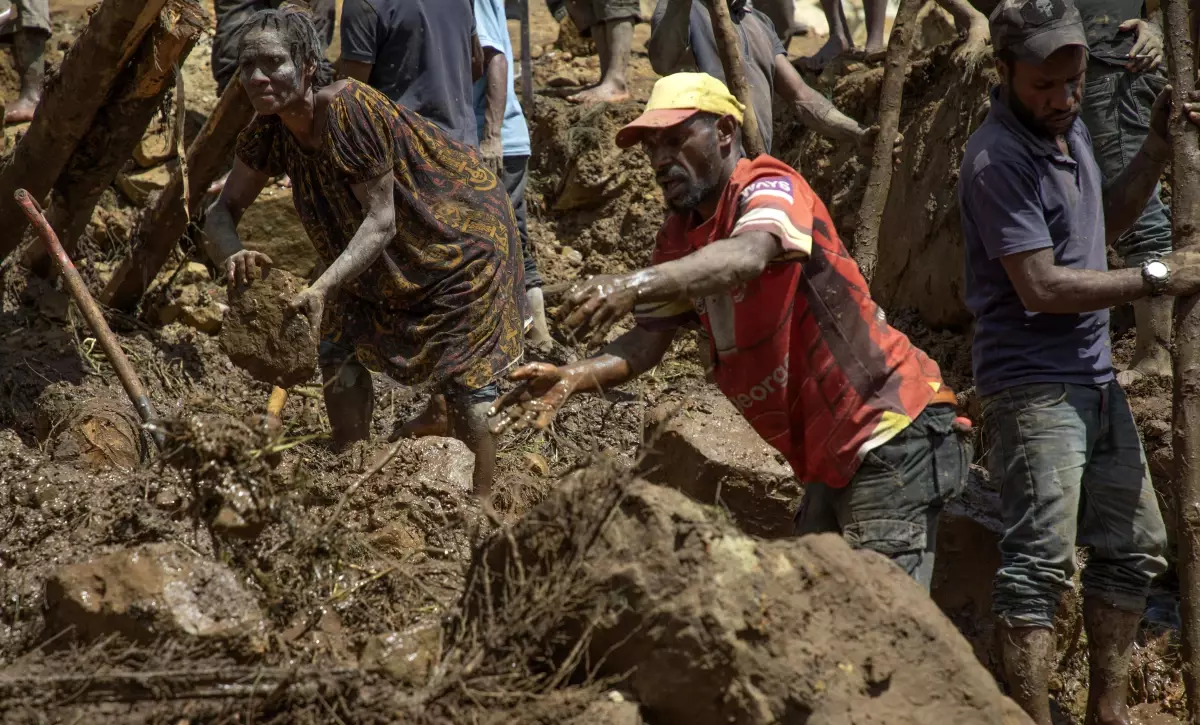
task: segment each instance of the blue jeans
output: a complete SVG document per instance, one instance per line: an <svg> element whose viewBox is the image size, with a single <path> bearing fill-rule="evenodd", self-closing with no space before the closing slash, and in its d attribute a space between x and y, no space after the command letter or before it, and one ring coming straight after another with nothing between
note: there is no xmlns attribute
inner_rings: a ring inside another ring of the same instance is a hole
<svg viewBox="0 0 1200 725"><path fill-rule="evenodd" d="M1004 529L1000 544L1002 563L994 581L993 610L1006 625L1051 628L1062 593L1070 588L1077 567L1075 546L1091 549L1082 579L1085 597L1094 597L1123 610L1142 612L1151 581L1165 570L1166 532L1132 412L1120 384L1113 382L1101 385L1035 384L1012 387L982 399L983 420L990 447L987 463L994 481L999 481Z"/></svg>
<svg viewBox="0 0 1200 725"><path fill-rule="evenodd" d="M848 486L836 490L820 483L806 483L804 498L797 514L795 530L797 534L839 532L851 547L872 550L888 557L928 591L932 581L938 517L944 505L961 493L965 485L971 454L968 441L952 428L956 413L951 405L931 405L893 439L865 455L858 470Z"/></svg>
<svg viewBox="0 0 1200 725"><path fill-rule="evenodd" d="M1132 73L1123 68L1095 60L1088 65L1082 105L1081 116L1092 137L1094 155L1107 184L1121 174L1136 155L1149 132L1149 123L1153 102L1167 82L1160 72ZM1135 267L1172 251L1172 237L1170 212L1160 199L1160 187L1156 187L1141 216L1118 240L1115 246L1127 267Z"/></svg>

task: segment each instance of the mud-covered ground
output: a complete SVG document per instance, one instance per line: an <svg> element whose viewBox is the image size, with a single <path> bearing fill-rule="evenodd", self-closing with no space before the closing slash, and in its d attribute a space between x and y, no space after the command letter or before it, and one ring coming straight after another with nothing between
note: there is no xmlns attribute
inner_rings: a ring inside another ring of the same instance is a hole
<svg viewBox="0 0 1200 725"><path fill-rule="evenodd" d="M137 315L108 315L163 420L164 453L156 455L91 332L63 291L14 264L0 275L0 722L117 720L121 722L337 721L568 722L596 702L620 699L586 678L548 679L534 667L516 673L503 633L462 635L460 600L475 544L543 499L563 473L602 458L627 469L638 457L648 412L665 402L691 399L706 390L691 335L683 335L662 366L609 396L571 401L549 433L508 435L502 442L493 510L484 510L470 494L470 453L448 438L386 444L391 429L422 409L427 394L376 376L375 442L333 453L317 378L293 389L283 413L284 430L268 430L261 419L271 388L230 364L216 338L228 302L211 266L187 240L156 282ZM664 212L643 152L614 148L613 132L639 112L637 102L587 109L574 108L561 98L598 73L598 63L577 40L558 44L559 29L539 2L533 2L534 76L539 90L531 114L531 233L543 273L551 284L645 264ZM885 241L876 291L892 321L941 363L948 380L970 405L969 331L962 310L952 177L961 144L979 119L986 74L961 74L946 45L922 56L909 79L903 127L907 140L898 183L910 195L890 198L884 229L904 231ZM780 155L801 170L828 203L843 237L849 238L866 171L855 149L837 147L807 132L786 112L779 120ZM289 190L270 187L241 224L249 245L270 251L283 267L304 277L318 264L290 208ZM116 187L105 194L78 254L80 272L96 292L126 251L137 204ZM1134 677L1136 700L1178 710L1181 699L1172 634L1148 635ZM1170 390L1130 390L1157 481L1168 491ZM872 118L881 69L856 66L809 79L860 121ZM205 37L184 67L190 135L216 102ZM1079 711L1086 688L1081 641L1069 626L1063 638L1064 670L1057 686L1065 718ZM52 67L82 25L85 2L56 5ZM644 99L654 79L643 51L649 28L639 25L633 70L635 98ZM7 48L0 53L0 95L14 96L16 78ZM930 48L947 31L934 19L925 19ZM979 617L953 621L969 634L983 626ZM566 338L556 357L587 353ZM1128 359L1128 335L1115 340L1118 359ZM813 40L795 39L794 54ZM7 129L10 146L22 129Z"/></svg>

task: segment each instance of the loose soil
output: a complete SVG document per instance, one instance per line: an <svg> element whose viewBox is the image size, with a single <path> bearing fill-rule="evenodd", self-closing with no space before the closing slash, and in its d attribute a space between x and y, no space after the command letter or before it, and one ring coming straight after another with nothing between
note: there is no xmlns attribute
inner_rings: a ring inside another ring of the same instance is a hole
<svg viewBox="0 0 1200 725"><path fill-rule="evenodd" d="M278 302L304 282L278 273L225 304L218 274L191 274L189 262L209 263L186 239L136 314L107 316L156 405L167 447L158 456L82 318L56 285L11 265L0 276L0 723L83 720L169 721L589 723L634 696L610 691L629 682L545 669L564 660L553 624L499 611L508 629L471 628L470 570L484 541L493 546L570 471L589 466L608 484L630 480L650 418L713 393L696 361L694 336L682 336L660 366L622 390L569 402L548 434L510 434L501 441L494 510L484 510L469 493L469 452L446 438L383 444L394 424L422 410L426 394L377 376L372 443L334 454L311 360L282 364L278 356L312 349L311 343L272 351L260 342L243 347L274 365L251 376L222 351L256 298L276 331L285 328ZM637 114L654 78L644 53L647 26L638 26L632 72L635 102L581 109L561 99L599 73L595 57L558 47L559 32L542 3L533 2L534 75L539 91L531 115L530 232L543 273L551 283L645 265L663 215L661 197L642 151L615 149L614 131ZM947 47L928 44L906 82L901 129L907 140L887 205L875 293L893 323L933 356L970 410L969 322L961 304L961 247L953 180L967 135L983 119L989 75L961 72ZM785 111L778 120L779 156L799 167L829 206L843 239L851 239L866 172L857 149L818 138ZM127 249L137 210L112 190L102 199L78 253L78 267L92 290L99 291ZM1134 695L1145 711L1181 711L1176 637L1169 633L1146 633L1135 662ZM1159 491L1170 490L1169 391L1148 385L1129 389ZM849 64L808 80L861 122L872 120L882 69ZM298 276L312 272L311 249L275 212L253 215L242 222L255 245L279 245ZM186 63L187 141L215 103L205 37ZM1068 626L1056 691L1063 711L1077 714L1086 692L1085 643ZM56 3L52 65L83 24L85 2ZM127 593L92 611L69 602L80 581L129 582ZM252 627L219 632L170 623L221 620L221 609L203 591L222 591ZM987 666L987 606L966 607L954 620ZM279 428L262 417L273 382L294 386ZM842 642L829 636L804 645L836 666ZM10 53L0 51L0 96L16 95ZM202 333L196 316L178 315L164 325L162 311L182 303L207 309ZM613 722L683 722L634 707ZM705 554L695 541L680 541L677 566L687 567ZM952 591L962 578L947 584L940 602L985 602L986 596ZM1119 362L1129 359L1131 337L1120 327L1113 346ZM146 552L163 563L162 572L128 562ZM927 678L929 692L942 687L940 672ZM929 36L945 28L924 14ZM829 684L806 671L804 682Z"/></svg>

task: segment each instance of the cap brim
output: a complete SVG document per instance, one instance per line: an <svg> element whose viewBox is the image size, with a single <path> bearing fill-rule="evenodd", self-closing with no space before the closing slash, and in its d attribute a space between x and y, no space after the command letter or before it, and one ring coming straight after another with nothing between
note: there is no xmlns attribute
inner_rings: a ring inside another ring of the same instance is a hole
<svg viewBox="0 0 1200 725"><path fill-rule="evenodd" d="M660 109L646 111L636 119L618 131L616 138L616 145L620 148L627 148L636 144L640 141L643 133L648 130L657 130L671 127L679 124L698 113L698 109Z"/></svg>
<svg viewBox="0 0 1200 725"><path fill-rule="evenodd" d="M1021 60L1027 63L1039 65L1055 52L1063 47L1072 46L1080 46L1087 50L1088 46L1082 23L1071 23L1071 24L1047 30L1043 32L1028 38L1013 47L1014 54Z"/></svg>

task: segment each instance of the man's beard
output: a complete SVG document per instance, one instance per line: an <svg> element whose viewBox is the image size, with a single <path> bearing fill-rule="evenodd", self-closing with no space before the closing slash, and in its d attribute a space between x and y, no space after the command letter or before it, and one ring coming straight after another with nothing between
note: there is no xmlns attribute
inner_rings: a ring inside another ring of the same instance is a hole
<svg viewBox="0 0 1200 725"><path fill-rule="evenodd" d="M1016 93L1012 92L1011 87L1007 94L1007 100L1009 108L1022 124L1035 134L1046 138L1053 139L1058 136L1058 132L1052 130L1042 121L1020 100ZM1072 122L1078 114L1072 114Z"/></svg>
<svg viewBox="0 0 1200 725"><path fill-rule="evenodd" d="M665 182L676 181L686 184L686 192L683 197L675 200L665 200L669 210L675 213L685 213L689 212L711 195L717 188L718 184L714 182L706 183L698 179L691 179L683 169L676 166L666 174L660 176L658 180L661 187Z"/></svg>

